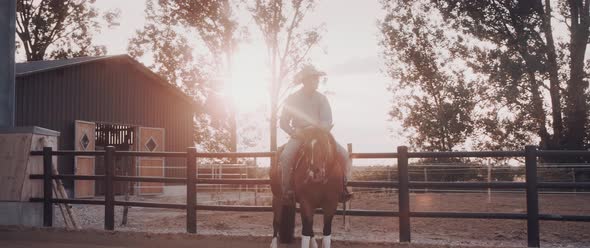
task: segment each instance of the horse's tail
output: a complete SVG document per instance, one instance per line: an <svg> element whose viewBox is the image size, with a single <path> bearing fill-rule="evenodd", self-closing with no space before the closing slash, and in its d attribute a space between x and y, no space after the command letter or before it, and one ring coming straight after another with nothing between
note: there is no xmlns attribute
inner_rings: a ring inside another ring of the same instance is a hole
<svg viewBox="0 0 590 248"><path fill-rule="evenodd" d="M295 224L295 218L296 210L294 205L288 205L290 206L283 205L282 208L281 221L279 233L280 242L283 243L292 243L294 238Z"/></svg>

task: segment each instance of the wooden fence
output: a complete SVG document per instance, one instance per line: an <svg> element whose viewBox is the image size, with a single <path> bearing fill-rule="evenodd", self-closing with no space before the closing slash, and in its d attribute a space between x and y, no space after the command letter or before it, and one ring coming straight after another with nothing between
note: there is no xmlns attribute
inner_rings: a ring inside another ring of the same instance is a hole
<svg viewBox="0 0 590 248"><path fill-rule="evenodd" d="M580 182L537 182L537 157L590 157L590 151L540 151L534 146L526 146L524 151L443 152L408 152L407 147L401 145L394 153L350 153L352 159L397 159L399 181L350 181L349 186L359 187L398 188L398 211L362 210L358 209L338 210L338 214L344 214L355 216L390 216L399 218L399 242L411 242L410 218L460 218L483 219L521 219L527 221L528 247L540 247L539 220L590 222L590 216L543 214L539 213L538 188L565 188L590 189L590 183ZM273 211L270 206L239 206L199 205L196 201L196 184L267 185L271 182L266 179L202 179L196 177L197 158L271 157L271 161L276 161L275 152L234 153L198 153L195 148L187 148L187 152L145 152L115 151L115 147L106 147L106 151L52 151L52 147L47 147L40 151L33 151L30 155L42 155L44 163L44 175L31 175L30 179L42 179L44 187L44 198L31 198L31 202L44 202L44 226L53 226L53 204L59 203L104 205L104 229L114 231L114 206L135 206L186 210L186 227L188 233L196 233L196 210L224 211L265 212ZM525 157L526 182L409 182L408 160L412 158L450 158L453 157ZM447 188L480 189L525 189L527 206L526 213L428 212L410 212L410 188L426 188L424 187L443 189ZM114 176L114 162L116 156L186 157L186 178ZM152 182L186 184L187 199L186 204L122 201L115 201L113 186L115 181ZM86 176L76 175L53 175L51 168L52 156L105 156L105 175ZM105 199L53 199L52 179L95 180L105 180Z"/></svg>

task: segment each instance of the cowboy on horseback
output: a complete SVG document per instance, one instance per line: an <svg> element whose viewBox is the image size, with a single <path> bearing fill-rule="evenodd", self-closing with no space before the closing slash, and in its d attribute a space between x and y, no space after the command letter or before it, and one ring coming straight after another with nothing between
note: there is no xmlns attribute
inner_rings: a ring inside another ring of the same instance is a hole
<svg viewBox="0 0 590 248"><path fill-rule="evenodd" d="M292 187L292 172L295 165L297 163L296 158L304 142L304 129L311 127L320 128L328 132L332 127L332 112L328 100L326 96L317 91L320 77L325 76L324 72L318 71L313 65L308 65L295 75L294 84L303 84L302 88L288 97L284 103L283 110L280 117L280 128L290 136L289 141L285 144L278 161L282 172L282 189L284 204L293 204L295 199ZM344 172L344 191L340 200L344 202L350 199L352 195L347 189L346 184L349 177L352 162L346 149L337 143L337 156Z"/></svg>

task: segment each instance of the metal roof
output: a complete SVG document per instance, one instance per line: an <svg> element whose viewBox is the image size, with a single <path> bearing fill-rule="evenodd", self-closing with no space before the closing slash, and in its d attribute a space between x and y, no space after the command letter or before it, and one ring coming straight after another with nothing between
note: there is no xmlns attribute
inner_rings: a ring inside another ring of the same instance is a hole
<svg viewBox="0 0 590 248"><path fill-rule="evenodd" d="M67 59L42 61L36 61L20 63L16 63L15 68L15 75L17 78L27 76L33 74L80 65L83 64L92 63L98 61L113 59L127 59L131 64L135 66L142 72L161 84L168 87L177 93L182 95L180 96L189 101L193 105L197 106L196 102L181 90L167 81L167 80L155 73L141 63L126 54L122 54L118 55L92 56Z"/></svg>
<svg viewBox="0 0 590 248"><path fill-rule="evenodd" d="M60 68L67 67L96 61L110 58L128 56L126 55L110 55L112 56L107 56L81 57L69 59L54 60L42 61L36 61L20 63L16 63L15 67L16 73L16 77L24 76L36 73L52 70Z"/></svg>

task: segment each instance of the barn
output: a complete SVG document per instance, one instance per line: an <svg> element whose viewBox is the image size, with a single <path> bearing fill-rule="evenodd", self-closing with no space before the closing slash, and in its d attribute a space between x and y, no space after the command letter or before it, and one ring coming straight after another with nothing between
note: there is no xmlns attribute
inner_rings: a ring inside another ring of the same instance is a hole
<svg viewBox="0 0 590 248"><path fill-rule="evenodd" d="M39 126L60 132L58 144L60 150L72 150L85 151L100 150L109 145L115 146L117 150L142 151L156 152L161 151L183 151L194 144L193 125L194 114L197 109L195 102L178 88L165 80L128 55L116 55L112 56L84 57L62 60L16 63L16 106L15 121L17 126ZM172 158L142 157L144 158L117 158L117 173L122 175L161 176L175 177L184 176L184 159ZM58 158L59 172L63 174L92 175L100 175L103 171L102 157L64 157ZM64 181L70 195L78 198L89 197L102 194L104 188L100 182L84 181L69 182ZM164 192L162 185L157 183L143 183L135 187L135 192L139 194L156 194ZM116 185L117 191L122 192L124 185Z"/></svg>

